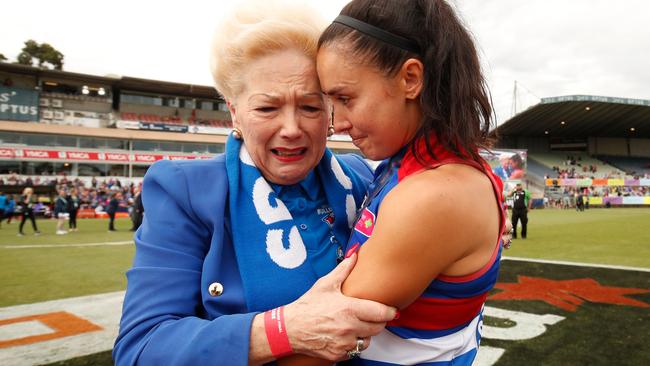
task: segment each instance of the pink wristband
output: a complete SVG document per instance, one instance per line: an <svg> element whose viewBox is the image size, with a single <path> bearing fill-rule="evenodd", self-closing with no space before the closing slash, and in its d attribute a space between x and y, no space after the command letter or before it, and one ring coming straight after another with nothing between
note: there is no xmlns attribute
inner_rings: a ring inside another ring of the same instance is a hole
<svg viewBox="0 0 650 366"><path fill-rule="evenodd" d="M277 359L292 354L293 351L288 338L284 320L284 306L282 306L265 312L264 317L266 335L273 356Z"/></svg>

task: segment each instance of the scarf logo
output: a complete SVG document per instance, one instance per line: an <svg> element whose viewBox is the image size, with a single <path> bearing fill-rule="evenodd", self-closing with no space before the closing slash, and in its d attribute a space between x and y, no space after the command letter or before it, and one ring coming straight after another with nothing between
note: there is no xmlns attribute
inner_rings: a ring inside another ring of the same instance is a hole
<svg viewBox="0 0 650 366"><path fill-rule="evenodd" d="M306 248L297 228L295 226L291 226L288 238L290 244L286 248L283 243L284 229L268 229L266 237L266 250L272 260L278 265L283 268L292 269L296 268L303 264L307 256ZM287 220L292 220L292 216L282 201L274 197L275 207L270 204L270 199L273 192L271 188L263 177L258 177L253 188L253 202L257 213L262 222L268 226L272 224Z"/></svg>

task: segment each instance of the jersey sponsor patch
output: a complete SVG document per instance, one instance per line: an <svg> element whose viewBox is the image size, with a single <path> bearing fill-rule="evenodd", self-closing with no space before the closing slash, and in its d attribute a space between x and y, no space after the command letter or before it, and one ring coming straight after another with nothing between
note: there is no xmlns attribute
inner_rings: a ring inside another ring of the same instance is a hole
<svg viewBox="0 0 650 366"><path fill-rule="evenodd" d="M330 226L328 227L333 227L335 219L334 214L332 213L330 213L328 214L322 218L322 221L328 224Z"/></svg>
<svg viewBox="0 0 650 366"><path fill-rule="evenodd" d="M355 226L355 231L356 231L367 237L371 236L374 229L376 217L374 213L367 208L365 208Z"/></svg>

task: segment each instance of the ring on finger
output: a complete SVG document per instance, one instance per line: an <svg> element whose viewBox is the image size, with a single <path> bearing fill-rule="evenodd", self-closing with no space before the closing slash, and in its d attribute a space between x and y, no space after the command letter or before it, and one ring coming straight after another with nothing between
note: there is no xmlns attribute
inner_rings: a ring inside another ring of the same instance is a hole
<svg viewBox="0 0 650 366"><path fill-rule="evenodd" d="M347 357L351 359L360 357L362 349L363 349L364 345L364 340L361 338L357 338L356 345L355 349L348 351L347 352Z"/></svg>

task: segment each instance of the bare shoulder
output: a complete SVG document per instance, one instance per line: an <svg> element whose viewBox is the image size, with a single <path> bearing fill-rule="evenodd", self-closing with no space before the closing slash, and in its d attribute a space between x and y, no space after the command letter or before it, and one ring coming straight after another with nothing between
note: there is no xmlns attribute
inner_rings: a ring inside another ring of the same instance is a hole
<svg viewBox="0 0 650 366"><path fill-rule="evenodd" d="M427 170L408 177L399 183L390 193L381 205L386 206L399 205L404 208L411 207L417 211L432 212L438 212L443 211L448 214L452 214L456 212L466 213L469 204L476 205L483 201L488 202L494 201L493 189L489 178L482 172L470 166L459 164L448 164L435 169Z"/></svg>

